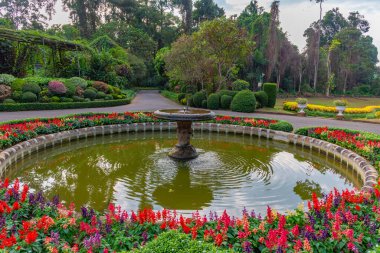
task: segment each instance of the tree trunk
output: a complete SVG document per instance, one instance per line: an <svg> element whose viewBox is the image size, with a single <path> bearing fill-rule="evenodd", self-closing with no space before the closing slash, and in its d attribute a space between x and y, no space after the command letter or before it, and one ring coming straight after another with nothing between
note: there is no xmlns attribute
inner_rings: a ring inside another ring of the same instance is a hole
<svg viewBox="0 0 380 253"><path fill-rule="evenodd" d="M87 23L87 16L86 9L85 5L84 0L78 0L77 3L77 8L76 12L77 12L79 25L79 29L81 36L87 38L89 37Z"/></svg>

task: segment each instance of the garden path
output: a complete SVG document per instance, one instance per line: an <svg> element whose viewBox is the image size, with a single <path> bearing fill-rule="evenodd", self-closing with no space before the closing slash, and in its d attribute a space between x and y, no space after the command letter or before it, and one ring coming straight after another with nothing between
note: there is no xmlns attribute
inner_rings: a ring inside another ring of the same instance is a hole
<svg viewBox="0 0 380 253"><path fill-rule="evenodd" d="M54 117L77 113L94 112L114 112L137 111L153 111L158 109L181 108L181 106L168 99L165 98L156 91L149 90L147 91L140 91L132 102L131 104L122 106L102 108L67 109L61 110L32 111L12 112L0 112L0 121L18 120L19 119L43 117ZM237 116L261 117L285 120L293 124L296 129L301 127L316 126L324 126L344 128L372 132L380 134L380 125L378 124L349 121L342 121L331 119L312 117L305 118L288 115L278 115L263 113L242 113L220 110L216 110L216 114L222 115Z"/></svg>

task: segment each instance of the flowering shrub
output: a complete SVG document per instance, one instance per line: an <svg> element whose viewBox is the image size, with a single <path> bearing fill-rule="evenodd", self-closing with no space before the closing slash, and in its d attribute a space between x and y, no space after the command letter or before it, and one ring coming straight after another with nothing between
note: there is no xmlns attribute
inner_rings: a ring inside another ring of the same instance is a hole
<svg viewBox="0 0 380 253"><path fill-rule="evenodd" d="M135 113L128 112L124 113L116 113L108 114L104 113L92 114L82 114L67 116L60 118L41 119L27 120L0 124L0 150L20 142L34 138L39 135L49 134L69 130L88 127L105 125L120 124L126 124L148 122L157 122L158 120L150 113ZM283 121L247 118L233 117L226 116L224 117L218 117L214 120L210 122L225 124L230 124L250 126L264 128L270 128L279 123L287 123L287 129L292 128L291 124Z"/></svg>
<svg viewBox="0 0 380 253"><path fill-rule="evenodd" d="M62 95L66 94L67 90L66 86L62 82L58 81L50 81L48 85L48 88L49 92L55 95Z"/></svg>
<svg viewBox="0 0 380 253"><path fill-rule="evenodd" d="M117 252L141 248L164 232L174 230L184 234L192 239L211 243L222 249L230 249L237 252L364 252L380 243L380 181L373 192L333 191L319 200L314 193L306 211L300 208L286 215L278 213L269 207L265 217L243 209L241 218L231 217L225 210L221 215L211 212L208 216L201 216L197 211L190 217L179 216L176 211L163 210L155 211L149 209L127 212L110 204L107 211L103 214L82 206L80 214L76 213L74 203L70 204L68 208L60 202L57 197L50 201L45 198L42 193L31 193L27 185L23 185L16 179L12 186L6 178L0 185L0 249L11 252ZM166 251L157 249L157 253Z"/></svg>
<svg viewBox="0 0 380 253"><path fill-rule="evenodd" d="M365 106L367 107L357 108L346 108L345 113L350 114L360 114L371 113L375 111L376 109L380 109L380 106ZM329 106L324 106L320 105L308 104L307 107L308 110L313 111L327 112L336 113L338 112L336 108L337 107ZM284 110L290 111L294 111L294 112L298 111L298 106L297 102L284 102L283 107Z"/></svg>
<svg viewBox="0 0 380 253"><path fill-rule="evenodd" d="M375 134L349 130L345 129L339 129L324 127L318 127L316 128L306 128L298 129L296 133L299 134L310 136L314 138L321 139L333 143L351 150L357 153L366 158L374 164L380 172L380 135Z"/></svg>

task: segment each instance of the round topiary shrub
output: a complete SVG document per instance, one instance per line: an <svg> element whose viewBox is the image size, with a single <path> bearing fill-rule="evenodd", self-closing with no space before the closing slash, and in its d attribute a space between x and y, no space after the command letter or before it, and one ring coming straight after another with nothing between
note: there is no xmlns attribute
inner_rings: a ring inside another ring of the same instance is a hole
<svg viewBox="0 0 380 253"><path fill-rule="evenodd" d="M10 97L12 93L11 87L8 86L4 84L0 84L0 101L4 100L5 99Z"/></svg>
<svg viewBox="0 0 380 253"><path fill-rule="evenodd" d="M237 91L241 91L247 89L249 89L249 85L250 86L248 82L247 81L238 79L239 80L234 81L232 84L232 90Z"/></svg>
<svg viewBox="0 0 380 253"><path fill-rule="evenodd" d="M58 96L55 96L51 97L50 101L51 99L51 102L55 103L59 103L61 100Z"/></svg>
<svg viewBox="0 0 380 253"><path fill-rule="evenodd" d="M224 90L220 90L218 93L221 98L223 95L227 95L232 97L233 98L238 92L239 91Z"/></svg>
<svg viewBox="0 0 380 253"><path fill-rule="evenodd" d="M113 96L109 94L110 95L107 95L103 98L106 100L113 100Z"/></svg>
<svg viewBox="0 0 380 253"><path fill-rule="evenodd" d="M9 86L17 79L12 75L6 74L0 74L0 84L3 84Z"/></svg>
<svg viewBox="0 0 380 253"><path fill-rule="evenodd" d="M37 95L32 92L28 91L29 92L24 92L22 95L21 101L22 100L24 102L36 102L37 100Z"/></svg>
<svg viewBox="0 0 380 253"><path fill-rule="evenodd" d="M5 104L15 104L16 102L12 99L6 99L2 102Z"/></svg>
<svg viewBox="0 0 380 253"><path fill-rule="evenodd" d="M12 94L12 99L16 101L21 101L22 99L22 93L23 95L22 91L14 91Z"/></svg>
<svg viewBox="0 0 380 253"><path fill-rule="evenodd" d="M27 82L23 79L17 78L19 79L14 80L10 86L11 86L13 92L14 91L22 91L23 87L26 83Z"/></svg>
<svg viewBox="0 0 380 253"><path fill-rule="evenodd" d="M79 86L80 87L83 89L87 88L88 84L87 81L79 77L73 77L69 79L66 82L66 84L69 84L74 86L77 87Z"/></svg>
<svg viewBox="0 0 380 253"><path fill-rule="evenodd" d="M65 97L61 97L60 100L62 102L71 103L75 101L71 98Z"/></svg>
<svg viewBox="0 0 380 253"><path fill-rule="evenodd" d="M51 99L47 96L42 96L39 101L39 102L44 103L50 103L51 101Z"/></svg>
<svg viewBox="0 0 380 253"><path fill-rule="evenodd" d="M105 93L108 93L109 89L109 85L106 83L99 81L95 81L92 83L92 87L96 89L97 91L101 91Z"/></svg>
<svg viewBox="0 0 380 253"><path fill-rule="evenodd" d="M30 92L34 93L35 94L39 94L41 91L41 89L39 85L32 83L26 83L22 88L23 93Z"/></svg>
<svg viewBox="0 0 380 253"><path fill-rule="evenodd" d="M202 108L207 108L207 100L203 100L202 103Z"/></svg>
<svg viewBox="0 0 380 253"><path fill-rule="evenodd" d="M268 104L268 95L263 91L259 91L254 93L256 100L260 106L257 108L262 108L267 106Z"/></svg>
<svg viewBox="0 0 380 253"><path fill-rule="evenodd" d="M264 83L263 88L264 92L267 94L268 98L268 104L267 106L271 108L274 108L276 103L277 95L277 84L275 83Z"/></svg>
<svg viewBox="0 0 380 253"><path fill-rule="evenodd" d="M193 97L188 97L187 102L188 103L190 107L194 107L195 106L193 101Z"/></svg>
<svg viewBox="0 0 380 253"><path fill-rule="evenodd" d="M220 100L219 95L218 95L214 93L215 94L210 94L207 101L207 108L212 110L216 110L220 108Z"/></svg>
<svg viewBox="0 0 380 253"><path fill-rule="evenodd" d="M96 90L92 88L89 88L85 90L83 96L84 94L84 97L92 100L96 98L97 96L97 92Z"/></svg>
<svg viewBox="0 0 380 253"><path fill-rule="evenodd" d="M227 95L223 95L220 100L221 102L220 104L222 109L230 109L230 106L233 98L231 96Z"/></svg>
<svg viewBox="0 0 380 253"><path fill-rule="evenodd" d="M98 91L96 98L99 99L103 99L107 96L106 95L105 93L100 91L99 93Z"/></svg>
<svg viewBox="0 0 380 253"><path fill-rule="evenodd" d="M289 122L283 121L279 121L279 122L272 124L270 124L269 128L273 130L288 132L292 132L293 131L293 127Z"/></svg>
<svg viewBox="0 0 380 253"><path fill-rule="evenodd" d="M205 99L207 104L207 97L205 92L203 91L199 91L194 94L192 98L193 98L193 102L195 107L201 108L203 107L202 104ZM204 107L204 108L208 108L206 107L208 106Z"/></svg>
<svg viewBox="0 0 380 253"><path fill-rule="evenodd" d="M48 85L48 89L50 93L54 95L58 95L61 96L66 94L67 90L66 86L62 82L54 80L55 81L50 81Z"/></svg>
<svg viewBox="0 0 380 253"><path fill-rule="evenodd" d="M256 99L253 92L248 90L243 90L238 93L233 99L231 103L231 110L233 111L250 113L255 111L256 107Z"/></svg>

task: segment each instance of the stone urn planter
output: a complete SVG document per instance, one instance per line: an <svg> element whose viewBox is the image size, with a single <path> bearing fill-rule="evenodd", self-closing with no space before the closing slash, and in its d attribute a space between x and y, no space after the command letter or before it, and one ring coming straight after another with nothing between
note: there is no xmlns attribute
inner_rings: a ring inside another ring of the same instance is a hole
<svg viewBox="0 0 380 253"><path fill-rule="evenodd" d="M305 117L306 115L305 111L303 110L307 108L307 101L308 103L307 99L303 98L299 98L296 100L298 107L301 110L299 110L297 115L301 117Z"/></svg>
<svg viewBox="0 0 380 253"><path fill-rule="evenodd" d="M336 111L337 109L338 113L336 117L337 119L342 120L344 119L344 114L343 114L346 108L347 102L343 100L336 100L335 102L334 100L335 107L336 105Z"/></svg>

